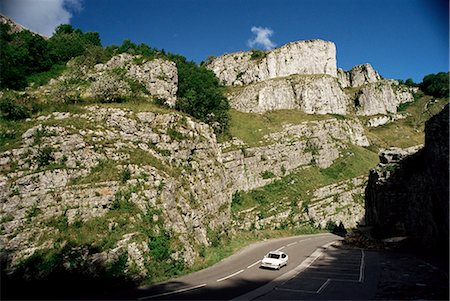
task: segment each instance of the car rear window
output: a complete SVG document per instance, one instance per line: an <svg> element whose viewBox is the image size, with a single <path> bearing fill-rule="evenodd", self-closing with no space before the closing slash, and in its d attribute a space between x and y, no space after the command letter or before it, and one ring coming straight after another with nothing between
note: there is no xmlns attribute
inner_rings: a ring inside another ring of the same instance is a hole
<svg viewBox="0 0 450 301"><path fill-rule="evenodd" d="M279 259L280 257L280 255L271 253L269 253L268 256L268 258Z"/></svg>

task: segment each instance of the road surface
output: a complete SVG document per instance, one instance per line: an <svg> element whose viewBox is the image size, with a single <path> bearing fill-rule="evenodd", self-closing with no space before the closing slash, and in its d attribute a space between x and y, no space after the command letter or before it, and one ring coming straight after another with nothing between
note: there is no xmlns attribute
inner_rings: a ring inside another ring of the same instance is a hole
<svg viewBox="0 0 450 301"><path fill-rule="evenodd" d="M245 296L244 299L257 298L257 295L247 295L258 289L273 290L273 285L281 285L281 281L285 281L297 273L302 263L307 264L312 254L323 246L340 239L340 237L332 234L319 234L317 235L307 235L263 241L252 245L211 267L176 279L153 286L141 288L133 292L128 298L144 300L229 300ZM279 270L260 269L260 261L266 253L273 250L280 250L289 255L289 262L287 266Z"/></svg>

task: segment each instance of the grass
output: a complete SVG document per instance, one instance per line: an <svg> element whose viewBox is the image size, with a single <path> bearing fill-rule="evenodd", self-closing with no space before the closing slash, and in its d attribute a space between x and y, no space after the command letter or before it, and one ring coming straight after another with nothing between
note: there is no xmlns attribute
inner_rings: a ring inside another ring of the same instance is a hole
<svg viewBox="0 0 450 301"><path fill-rule="evenodd" d="M310 199L309 192L317 188L363 175L367 175L369 170L379 162L377 154L365 148L351 145L348 149L344 156L336 160L329 168L321 169L315 165L308 168L301 168L290 174L263 187L247 192L243 192L239 193L239 202L235 202L232 207L233 211L238 212L256 206L262 212L267 212L268 209L272 208L274 204L279 204L281 199L284 204L289 204L293 201Z"/></svg>
<svg viewBox="0 0 450 301"><path fill-rule="evenodd" d="M245 113L232 109L230 111L230 135L236 137L244 142L249 147L260 146L268 143L262 137L271 133L282 131L285 124L299 124L303 122L329 119L335 117L327 115L315 115L307 114L297 110L283 110L268 112L263 114L249 113Z"/></svg>
<svg viewBox="0 0 450 301"><path fill-rule="evenodd" d="M425 122L434 115L438 113L448 102L448 99L436 99L431 96L425 95L420 97L419 97L412 103L403 107L403 111L410 115L406 118L381 126L367 129L366 134L373 145L378 148L399 147L404 148L424 143L424 130Z"/></svg>
<svg viewBox="0 0 450 301"><path fill-rule="evenodd" d="M71 184L74 185L86 184L99 182L114 181L120 181L121 175L117 166L117 162L113 160L100 160L97 165L92 168L90 174L85 177L78 178L73 180Z"/></svg>

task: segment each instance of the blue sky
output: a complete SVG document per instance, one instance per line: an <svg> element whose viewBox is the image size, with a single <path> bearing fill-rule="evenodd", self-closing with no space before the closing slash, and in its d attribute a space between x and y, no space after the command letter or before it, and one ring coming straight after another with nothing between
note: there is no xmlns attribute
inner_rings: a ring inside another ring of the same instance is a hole
<svg viewBox="0 0 450 301"><path fill-rule="evenodd" d="M277 47L292 41L314 39L332 40L336 45L338 66L346 70L357 64L370 63L386 78L404 79L412 78L419 83L426 74L449 70L449 15L448 0L170 0L3 0L0 11L29 28L49 35L57 24L68 23L81 30L99 32L104 46L112 44L121 44L124 39L130 39L136 43L144 43L156 48L180 54L197 62L204 60L210 55L218 56L222 54L254 48Z"/></svg>

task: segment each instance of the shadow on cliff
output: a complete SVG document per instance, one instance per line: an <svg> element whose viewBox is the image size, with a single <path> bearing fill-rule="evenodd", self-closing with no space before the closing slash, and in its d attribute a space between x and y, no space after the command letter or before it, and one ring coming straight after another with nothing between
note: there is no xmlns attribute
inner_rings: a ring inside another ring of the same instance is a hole
<svg viewBox="0 0 450 301"><path fill-rule="evenodd" d="M366 218L367 224L373 227L372 236L380 239L392 237L407 237L405 247L414 250L423 251L438 255L448 262L449 240L449 108L448 104L441 112L427 121L425 128L425 146L415 154L408 156L397 163L380 165L378 170L371 170L365 196Z"/></svg>
<svg viewBox="0 0 450 301"><path fill-rule="evenodd" d="M97 296L102 296L111 289L116 290L135 286L136 282L121 273L123 268L120 261L108 267L108 268L101 264L89 263L84 262L82 254L74 254L74 252L63 253L63 252L47 255L37 252L12 270L7 269L10 265L10 258L8 252L2 251L1 262L1 300L23 300L38 299L42 300L57 299L101 299Z"/></svg>

